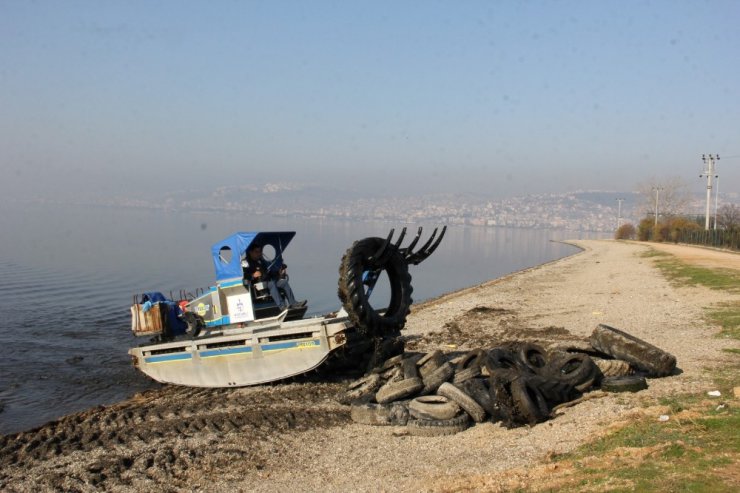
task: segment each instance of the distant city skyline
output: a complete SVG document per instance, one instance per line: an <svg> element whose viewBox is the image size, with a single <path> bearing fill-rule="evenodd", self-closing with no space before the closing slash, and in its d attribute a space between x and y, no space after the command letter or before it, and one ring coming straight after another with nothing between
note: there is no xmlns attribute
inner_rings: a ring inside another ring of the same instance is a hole
<svg viewBox="0 0 740 493"><path fill-rule="evenodd" d="M90 198L108 194L145 194L281 180L331 185L348 192L398 196L445 192L485 194L493 200L539 193L562 193L577 189L633 190L648 177L681 176L694 194L704 190L702 154L718 154L719 192L740 192L740 34L740 3L734 1L678 2L505 1L501 2L264 2L118 1L0 2L0 196L9 197Z"/></svg>
<svg viewBox="0 0 740 493"><path fill-rule="evenodd" d="M246 219L258 216L319 218L328 220L381 221L402 224L433 223L437 224L610 232L616 229L618 216L621 211L621 224L628 222L636 224L645 217L650 217L654 207L648 202L653 198L636 191L621 191L574 190L567 193L548 193L493 199L482 194L444 193L420 195L384 196L341 194L328 186L318 186L295 183L264 183L241 185L211 189L174 191L155 197L111 195L60 201L52 199L26 199L20 203L50 207L78 206L101 208L156 210L189 214L218 213L240 215ZM676 208L675 213L692 217L702 216L704 209L704 197L700 194L685 196L686 202ZM740 205L740 193L727 193L721 204Z"/></svg>

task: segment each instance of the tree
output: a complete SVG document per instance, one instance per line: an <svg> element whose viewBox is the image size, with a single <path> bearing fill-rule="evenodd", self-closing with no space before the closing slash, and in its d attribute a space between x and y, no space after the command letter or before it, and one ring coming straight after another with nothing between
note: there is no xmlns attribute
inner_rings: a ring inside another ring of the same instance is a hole
<svg viewBox="0 0 740 493"><path fill-rule="evenodd" d="M662 235L664 240L670 240L676 243L687 233L701 230L702 228L699 224L692 220L684 217L674 217L666 222L667 231Z"/></svg>
<svg viewBox="0 0 740 493"><path fill-rule="evenodd" d="M626 239L628 240L635 239L637 233L636 229L634 225L630 223L625 223L620 226L615 233L615 239L619 240L622 239Z"/></svg>
<svg viewBox="0 0 740 493"><path fill-rule="evenodd" d="M687 184L681 177L670 177L662 179L657 179L652 176L648 181L638 184L638 191L642 199L639 204L648 216L652 215L653 221L656 208L656 197L658 201L658 215L670 216L682 213L689 203L691 198ZM657 194L655 188L659 189Z"/></svg>
<svg viewBox="0 0 740 493"><path fill-rule="evenodd" d="M717 224L719 228L727 230L733 230L740 229L740 206L733 204L723 204L717 211Z"/></svg>
<svg viewBox="0 0 740 493"><path fill-rule="evenodd" d="M654 220L650 218L643 218L638 225L637 232L638 240L643 241L647 241L651 239L653 235Z"/></svg>

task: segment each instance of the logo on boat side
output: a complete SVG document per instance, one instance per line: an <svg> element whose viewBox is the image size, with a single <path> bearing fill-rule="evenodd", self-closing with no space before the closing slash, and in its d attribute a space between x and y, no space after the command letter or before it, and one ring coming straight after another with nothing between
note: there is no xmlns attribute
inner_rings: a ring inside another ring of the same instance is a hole
<svg viewBox="0 0 740 493"><path fill-rule="evenodd" d="M319 341L313 340L311 341L305 341L296 343L296 347L299 348L313 347L318 346L320 345Z"/></svg>
<svg viewBox="0 0 740 493"><path fill-rule="evenodd" d="M204 316L209 309L210 309L210 305L205 304L203 303L199 303L195 308L195 312L200 316Z"/></svg>

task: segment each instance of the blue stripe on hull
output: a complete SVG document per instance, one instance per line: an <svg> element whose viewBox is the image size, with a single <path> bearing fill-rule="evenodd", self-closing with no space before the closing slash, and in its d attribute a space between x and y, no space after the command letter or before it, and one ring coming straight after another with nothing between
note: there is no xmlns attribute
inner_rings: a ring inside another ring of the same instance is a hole
<svg viewBox="0 0 740 493"><path fill-rule="evenodd" d="M211 357L233 355L237 354L252 353L252 348L248 346L247 347L229 348L209 350L205 350L200 352L201 358L206 358Z"/></svg>
<svg viewBox="0 0 740 493"><path fill-rule="evenodd" d="M321 344L319 339L314 339L310 340L283 342L259 345L263 352L293 349L306 349L319 348ZM203 350L198 353L201 358L210 358L224 356L229 356L252 353L254 349L250 346L240 346L242 347L223 348ZM144 358L145 363L158 363L179 362L192 360L192 353L174 353L160 355L148 356Z"/></svg>
<svg viewBox="0 0 740 493"><path fill-rule="evenodd" d="M179 353L175 354L170 354L151 356L147 357L144 359L146 363L154 363L167 362L180 361L192 359L192 355L189 353Z"/></svg>

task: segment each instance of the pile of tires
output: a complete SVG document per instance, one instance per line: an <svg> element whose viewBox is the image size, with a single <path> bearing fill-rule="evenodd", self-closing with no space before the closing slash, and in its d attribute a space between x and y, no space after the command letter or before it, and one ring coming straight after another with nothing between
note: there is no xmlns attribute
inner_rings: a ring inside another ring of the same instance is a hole
<svg viewBox="0 0 740 493"><path fill-rule="evenodd" d="M365 424L407 426L409 434L423 436L450 435L466 429L472 422L503 421L506 426L533 424L545 420L554 406L580 396L580 390L591 386L597 377L598 369L588 356L559 354L552 355L534 344L512 344L487 350L477 349L456 357L437 351L425 354L408 352L389 359L350 385L340 398L341 402L352 405L351 416L354 421Z"/></svg>
<svg viewBox="0 0 740 493"><path fill-rule="evenodd" d="M579 398L586 392L596 388L614 392L638 391L648 387L644 377L666 376L675 369L675 358L661 350L620 330L599 325L592 336L595 358L585 353L560 350L547 351L539 345L523 342L514 342L487 349L476 349L460 355L446 354L439 350L428 353L407 352L388 359L348 386L338 400L351 406L351 416L355 422L373 425L407 426L409 434L423 436L450 435L466 429L470 424L486 421L500 422L507 427L534 425L550 418L555 407Z"/></svg>

